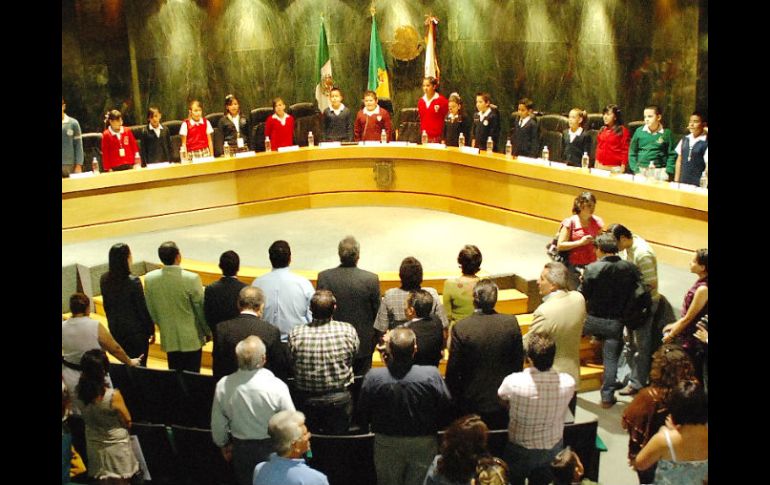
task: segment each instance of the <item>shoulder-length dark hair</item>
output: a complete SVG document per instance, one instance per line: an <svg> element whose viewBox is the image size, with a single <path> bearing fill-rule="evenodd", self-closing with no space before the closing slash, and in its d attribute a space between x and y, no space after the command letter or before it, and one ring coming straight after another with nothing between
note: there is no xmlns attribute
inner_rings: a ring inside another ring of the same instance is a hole
<svg viewBox="0 0 770 485"><path fill-rule="evenodd" d="M487 441L488 427L478 415L472 414L460 418L454 421L446 431L441 447L441 454L437 464L438 472L450 481L466 483L474 476L478 459L487 454Z"/></svg>
<svg viewBox="0 0 770 485"><path fill-rule="evenodd" d="M109 367L109 361L105 352L100 349L93 349L84 353L80 363L82 371L76 390L79 399L86 405L91 403L97 398L104 395L106 387L106 377Z"/></svg>
<svg viewBox="0 0 770 485"><path fill-rule="evenodd" d="M611 111L615 116L615 124L612 129L617 135L621 135L623 131L623 124L622 111L617 105L613 104L608 104L603 111L603 115ZM601 130L606 129L606 126L603 126Z"/></svg>
<svg viewBox="0 0 770 485"><path fill-rule="evenodd" d="M116 243L110 248L109 255L109 270L107 274L107 278L113 280L118 280L126 278L130 275L130 268L128 263L128 259L131 253L128 245L124 243Z"/></svg>

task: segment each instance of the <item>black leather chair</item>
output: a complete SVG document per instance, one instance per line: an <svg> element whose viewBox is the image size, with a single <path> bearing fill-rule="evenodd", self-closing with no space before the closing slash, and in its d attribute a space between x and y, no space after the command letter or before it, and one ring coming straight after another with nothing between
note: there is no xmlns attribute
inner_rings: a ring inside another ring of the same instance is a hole
<svg viewBox="0 0 770 485"><path fill-rule="evenodd" d="M418 143L421 141L420 122L418 108L402 108L399 115L398 132L397 140L402 141L406 141L414 143Z"/></svg>
<svg viewBox="0 0 770 485"><path fill-rule="evenodd" d="M265 151L264 140L264 132L265 122L273 113L272 107L259 107L251 110L249 117L249 132L250 148L255 151Z"/></svg>
<svg viewBox="0 0 770 485"><path fill-rule="evenodd" d="M586 130L600 130L604 126L603 113L588 113L587 118L587 123Z"/></svg>
<svg viewBox="0 0 770 485"><path fill-rule="evenodd" d="M598 419L594 418L592 421L577 423L566 424L564 428L564 445L569 446L577 453L584 466L584 477L597 482L599 478L599 470L600 452L596 445L596 441L598 426Z"/></svg>
<svg viewBox="0 0 770 485"><path fill-rule="evenodd" d="M131 376L136 388L139 399L135 419L141 422L171 424L179 423L182 416L182 410L191 405L183 399L184 392L177 371L153 369L142 367L132 367Z"/></svg>
<svg viewBox="0 0 770 485"><path fill-rule="evenodd" d="M313 131L316 145L321 138L321 126L320 111L315 103L302 102L293 104L288 108L287 112L292 115L295 119L294 140L297 145L302 146L308 146L308 133Z"/></svg>
<svg viewBox="0 0 770 485"><path fill-rule="evenodd" d="M563 156L562 151L562 135L564 130L568 128L568 118L562 115L556 114L546 114L538 119L539 127L539 135L541 148L548 145L549 151L549 160L562 161Z"/></svg>
<svg viewBox="0 0 770 485"><path fill-rule="evenodd" d="M126 406L131 414L133 419L137 419L135 415L141 405L141 398L137 391L136 387L133 381L130 368L124 364L120 363L110 363L109 371L109 375L114 387L119 390L124 399Z"/></svg>
<svg viewBox="0 0 770 485"><path fill-rule="evenodd" d="M130 433L137 436L151 479L148 483L155 485L180 485L180 470L173 446L173 441L166 426L161 424L153 424L137 422L133 422Z"/></svg>
<svg viewBox="0 0 770 485"><path fill-rule="evenodd" d="M374 433L368 433L359 435L336 436L313 434L311 438L311 445L313 452L313 458L309 460L309 465L327 475L330 485L369 484L377 484L374 462Z"/></svg>
<svg viewBox="0 0 770 485"><path fill-rule="evenodd" d="M81 138L83 143L84 162L83 171L92 171L92 161L95 156L100 164L101 169L102 154L101 149L102 133L84 133Z"/></svg>
<svg viewBox="0 0 770 485"><path fill-rule="evenodd" d="M639 121L635 121L627 122L625 126L629 131L630 138L634 136L633 135L636 130L636 129L640 128L644 126L644 122L645 121L641 120Z"/></svg>
<svg viewBox="0 0 770 485"><path fill-rule="evenodd" d="M177 451L181 474L179 485L235 485L235 479L231 465L225 461L219 448L213 443L211 429L201 429L175 425L171 427Z"/></svg>
<svg viewBox="0 0 770 485"><path fill-rule="evenodd" d="M224 136L222 132L218 127L219 121L225 113L221 112L216 112L206 115L205 117L211 124L213 129L212 138L213 147L214 151L213 155L216 157L220 157L223 153Z"/></svg>
<svg viewBox="0 0 770 485"><path fill-rule="evenodd" d="M180 417L179 423L188 426L192 426L198 428L209 428L211 424L211 410L214 397L214 393L216 385L216 381L213 376L186 371L182 371L179 376L184 393L184 400L186 408Z"/></svg>
<svg viewBox="0 0 770 485"><path fill-rule="evenodd" d="M169 130L169 135L173 137L174 136L179 134L180 126L181 128L182 121L178 120L170 120L161 123L165 128Z"/></svg>
<svg viewBox="0 0 770 485"><path fill-rule="evenodd" d="M215 113L210 113L204 116L211 123L212 127L212 128L216 128L218 125L220 120L224 114L223 112L213 112Z"/></svg>

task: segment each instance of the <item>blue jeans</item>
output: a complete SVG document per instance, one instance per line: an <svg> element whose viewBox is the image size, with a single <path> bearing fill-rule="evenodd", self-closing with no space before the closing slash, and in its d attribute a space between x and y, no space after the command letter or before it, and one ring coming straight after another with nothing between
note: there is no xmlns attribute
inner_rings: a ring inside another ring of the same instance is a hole
<svg viewBox="0 0 770 485"><path fill-rule="evenodd" d="M552 449L529 449L507 441L503 454L503 458L509 466L509 476L511 485L524 485L525 478L528 478L529 485L548 485L553 479L551 471L550 464L558 453L563 449L563 440L560 440Z"/></svg>
<svg viewBox="0 0 770 485"><path fill-rule="evenodd" d="M604 367L602 386L600 392L602 402L612 402L614 399L614 386L616 379L619 358L623 347L623 324L619 320L596 317L588 314L583 331L583 335L592 335L603 340L602 354Z"/></svg>

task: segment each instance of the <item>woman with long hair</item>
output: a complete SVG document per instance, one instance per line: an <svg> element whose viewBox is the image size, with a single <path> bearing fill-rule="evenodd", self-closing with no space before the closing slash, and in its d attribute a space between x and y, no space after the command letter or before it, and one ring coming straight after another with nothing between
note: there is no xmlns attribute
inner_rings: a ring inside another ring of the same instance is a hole
<svg viewBox="0 0 770 485"><path fill-rule="evenodd" d="M477 464L480 458L488 455L487 446L487 439L488 427L478 415L472 414L460 418L454 421L445 432L439 455L435 457L428 471L423 485L467 485L474 476Z"/></svg>

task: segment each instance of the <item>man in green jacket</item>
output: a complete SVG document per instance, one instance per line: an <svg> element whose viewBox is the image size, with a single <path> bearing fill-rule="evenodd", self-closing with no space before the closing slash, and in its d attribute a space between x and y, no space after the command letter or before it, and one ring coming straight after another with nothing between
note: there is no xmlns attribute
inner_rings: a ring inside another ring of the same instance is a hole
<svg viewBox="0 0 770 485"><path fill-rule="evenodd" d="M203 309L204 292L199 274L181 269L181 254L175 242L168 241L163 243L158 250L159 258L165 267L149 272L145 277L145 289L147 306L151 316L160 329L161 349L167 353L168 369L200 372L202 346L211 338L211 331L206 322Z"/></svg>

